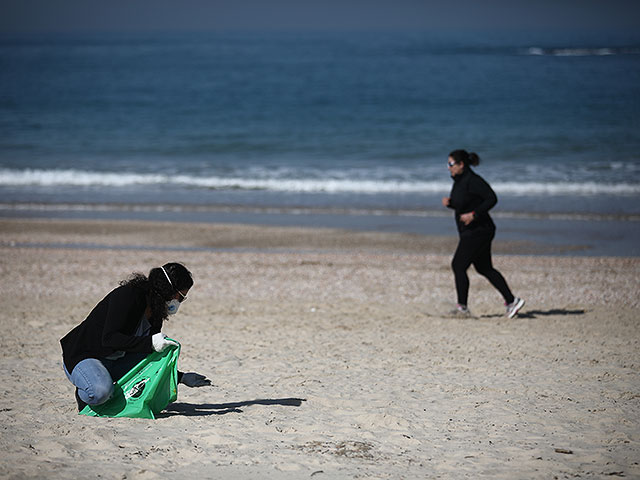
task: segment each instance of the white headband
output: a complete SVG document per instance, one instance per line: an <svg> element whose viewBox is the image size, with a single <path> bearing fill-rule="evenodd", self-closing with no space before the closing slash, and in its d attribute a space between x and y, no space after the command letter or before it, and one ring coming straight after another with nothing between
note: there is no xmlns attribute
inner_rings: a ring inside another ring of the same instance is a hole
<svg viewBox="0 0 640 480"><path fill-rule="evenodd" d="M170 278L167 273L163 266L159 267L161 268L167 279L171 286L175 289L174 285L173 284L170 279Z"/></svg>

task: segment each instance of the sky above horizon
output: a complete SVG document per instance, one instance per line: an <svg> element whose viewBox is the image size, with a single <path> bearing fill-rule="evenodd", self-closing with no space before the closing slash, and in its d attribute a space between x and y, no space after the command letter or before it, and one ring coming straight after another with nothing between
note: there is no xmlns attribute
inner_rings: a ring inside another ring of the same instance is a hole
<svg viewBox="0 0 640 480"><path fill-rule="evenodd" d="M526 0L377 0L323 0L227 0L135 0L108 3L103 0L2 0L0 8L0 33L93 32L205 31L252 30L308 31L319 30L473 30L499 29L510 30L552 29L557 30L596 30L605 31L632 30L640 27L640 1L634 0Z"/></svg>

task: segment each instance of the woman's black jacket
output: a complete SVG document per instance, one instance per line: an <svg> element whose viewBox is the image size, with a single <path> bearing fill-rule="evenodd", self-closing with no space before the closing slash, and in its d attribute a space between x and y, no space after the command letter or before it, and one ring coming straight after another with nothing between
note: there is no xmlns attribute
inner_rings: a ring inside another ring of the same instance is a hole
<svg viewBox="0 0 640 480"><path fill-rule="evenodd" d="M489 214L489 210L497 204L497 196L487 182L468 167L462 173L452 178L454 182L451 190L449 207L455 210L455 218L458 231L461 236L471 235L477 233L495 232L495 225ZM474 212L475 218L470 224L466 225L460 221L460 214Z"/></svg>
<svg viewBox="0 0 640 480"><path fill-rule="evenodd" d="M64 337L60 341L63 353L63 359L68 372L72 372L77 363L87 358L102 358L110 355L118 351L151 353L153 349L151 336L161 331L162 323L151 325L151 334L144 336L135 336L136 331L147 306L146 292L140 288L133 285L124 285L115 289L96 305L85 320L73 329Z"/></svg>

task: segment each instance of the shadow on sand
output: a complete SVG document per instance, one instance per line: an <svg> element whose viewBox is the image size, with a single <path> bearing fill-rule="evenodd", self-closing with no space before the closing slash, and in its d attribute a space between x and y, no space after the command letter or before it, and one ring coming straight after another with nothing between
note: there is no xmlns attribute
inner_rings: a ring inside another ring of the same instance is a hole
<svg viewBox="0 0 640 480"><path fill-rule="evenodd" d="M550 316L567 316L584 315L586 312L586 310L580 309L575 310L559 309L552 309L544 311L540 310L527 310L518 314L513 320L522 319L534 319L539 317ZM504 318L504 314L491 314L489 315L481 315L480 318Z"/></svg>
<svg viewBox="0 0 640 480"><path fill-rule="evenodd" d="M537 318L539 316L570 316L583 315L587 312L582 309L573 310L561 309L553 309L544 311L540 310L529 310L522 313L519 313L517 317L527 319Z"/></svg>
<svg viewBox="0 0 640 480"><path fill-rule="evenodd" d="M215 404L192 404L179 402L170 404L158 417L161 418L177 415L188 416L222 415L230 413L242 413L241 407L256 405L264 405L268 406L273 405L299 407L307 399L295 398L282 398L280 399L259 399L255 400L231 403Z"/></svg>

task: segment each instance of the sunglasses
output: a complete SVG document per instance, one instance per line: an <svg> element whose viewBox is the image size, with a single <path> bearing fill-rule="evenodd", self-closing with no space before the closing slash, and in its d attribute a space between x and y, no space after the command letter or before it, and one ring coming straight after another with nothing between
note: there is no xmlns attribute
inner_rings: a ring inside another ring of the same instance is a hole
<svg viewBox="0 0 640 480"><path fill-rule="evenodd" d="M456 162L447 161L449 162L447 162L448 166L448 167L452 167L457 164L456 163Z"/></svg>

